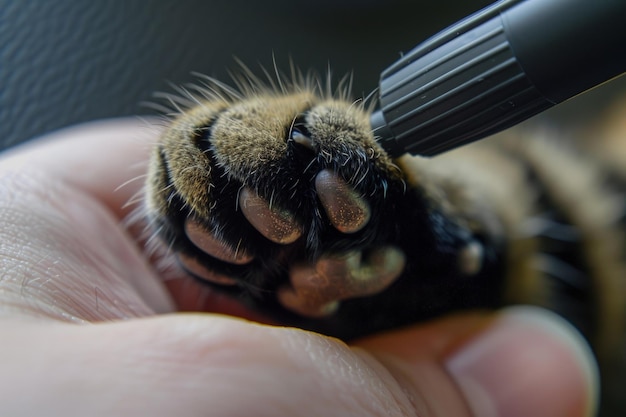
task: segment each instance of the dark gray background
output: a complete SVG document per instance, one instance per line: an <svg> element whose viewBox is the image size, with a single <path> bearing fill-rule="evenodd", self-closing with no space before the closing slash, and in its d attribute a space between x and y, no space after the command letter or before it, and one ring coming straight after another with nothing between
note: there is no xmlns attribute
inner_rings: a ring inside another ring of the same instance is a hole
<svg viewBox="0 0 626 417"><path fill-rule="evenodd" d="M3 146L14 144L45 132L82 121L149 112L140 104L158 90L169 90L168 82L179 84L194 80L193 70L228 80L227 69L237 67L232 57L237 57L253 68L259 63L271 68L273 53L281 68L287 68L290 56L302 69L313 68L324 73L329 64L338 76L354 70L356 92L367 92L375 87L379 72L403 51L408 49L432 32L486 4L488 0L475 1L331 0L311 1L179 0L0 0L0 127Z"/></svg>
<svg viewBox="0 0 626 417"><path fill-rule="evenodd" d="M59 128L84 121L125 115L148 114L151 110L141 105L156 91L171 91L168 82L179 84L193 81L192 71L196 71L228 80L227 70L237 67L232 57L237 57L254 69L259 64L271 68L273 54L279 66L286 69L290 58L302 69L314 69L323 74L330 65L337 77L353 71L356 94L367 93L376 87L379 72L393 62L402 51L407 51L430 35L469 13L489 4L490 0L291 0L256 1L236 0L0 0L0 149Z"/></svg>

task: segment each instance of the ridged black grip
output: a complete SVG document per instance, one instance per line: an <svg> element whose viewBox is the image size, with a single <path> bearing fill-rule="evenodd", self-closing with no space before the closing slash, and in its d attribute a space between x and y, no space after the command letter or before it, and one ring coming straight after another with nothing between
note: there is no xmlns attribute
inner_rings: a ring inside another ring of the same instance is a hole
<svg viewBox="0 0 626 417"><path fill-rule="evenodd" d="M456 38L424 57L413 60L410 54L404 58L406 65L396 65L383 73L380 89L380 103L384 118L395 139L389 139L395 143L382 144L395 157L406 152L433 155L516 124L553 105L532 84L517 61L507 39L499 16L495 16L488 21ZM387 135L381 135L385 140Z"/></svg>
<svg viewBox="0 0 626 417"><path fill-rule="evenodd" d="M383 73L379 90L380 110L372 115L372 126L382 146L394 157L405 153L433 155L482 138L514 125L550 107L623 73L626 69L626 31L623 26L626 19L626 0L502 0L452 26L415 48Z"/></svg>

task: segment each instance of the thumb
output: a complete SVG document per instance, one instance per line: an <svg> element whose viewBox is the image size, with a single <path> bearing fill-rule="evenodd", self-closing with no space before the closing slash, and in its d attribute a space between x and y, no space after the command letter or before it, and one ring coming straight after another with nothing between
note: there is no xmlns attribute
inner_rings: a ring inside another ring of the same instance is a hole
<svg viewBox="0 0 626 417"><path fill-rule="evenodd" d="M352 349L335 340L300 330L260 325L220 316L179 314L84 326L15 320L0 320L0 333L6 336L0 349L0 414L39 416L109 416L113 415L194 417L199 416L312 416L529 417L579 417L591 415L596 403L597 378L591 356L581 339L561 321L542 311L527 308L506 310L498 315L465 314L365 340Z"/></svg>
<svg viewBox="0 0 626 417"><path fill-rule="evenodd" d="M405 391L412 392L417 415L437 416L510 417L573 417L594 416L597 408L599 386L597 367L587 344L573 327L553 313L534 307L512 307L494 316L467 315L452 317L415 329L365 340L360 345L382 363L393 376L405 386Z"/></svg>

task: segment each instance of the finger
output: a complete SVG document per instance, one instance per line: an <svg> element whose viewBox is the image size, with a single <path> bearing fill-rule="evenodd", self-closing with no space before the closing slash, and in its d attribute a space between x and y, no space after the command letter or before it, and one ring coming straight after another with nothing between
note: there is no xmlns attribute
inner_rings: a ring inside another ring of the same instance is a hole
<svg viewBox="0 0 626 417"><path fill-rule="evenodd" d="M43 173L58 182L68 184L94 197L104 205L119 218L126 216L130 210L126 204L142 189L150 153L159 136L160 128L154 120L133 118L122 118L88 123L61 130L34 140L3 153L0 163L3 168L28 172Z"/></svg>
<svg viewBox="0 0 626 417"><path fill-rule="evenodd" d="M53 176L43 173L13 171L0 164L0 207L0 277L0 313L8 311L22 315L51 317L59 320L82 321L95 321L137 317L174 310L172 301L134 243L116 219L97 200Z"/></svg>
<svg viewBox="0 0 626 417"><path fill-rule="evenodd" d="M0 407L1 415L48 415L50 410L61 416L88 415L94 417L115 415L150 416L268 416L409 416L410 402L399 392L380 381L367 363L338 341L294 329L264 327L227 318L190 315L186 316L169 316L90 326L46 326L29 323L1 327L3 334L15 336L2 347L0 383L3 397ZM45 351L40 349L42 339L48 341Z"/></svg>
<svg viewBox="0 0 626 417"><path fill-rule="evenodd" d="M323 170L317 174L315 181L315 185L318 195L332 225L338 230L344 233L353 233L362 229L368 222L371 216L371 213L368 202L362 198L337 175L330 170Z"/></svg>
<svg viewBox="0 0 626 417"><path fill-rule="evenodd" d="M268 239L276 243L283 244L289 244L295 242L302 234L302 229L293 216L288 212L272 206L263 198L247 187L244 187L239 194L239 204L244 215L251 224L264 236Z"/></svg>
<svg viewBox="0 0 626 417"><path fill-rule="evenodd" d="M259 416L347 416L493 417L502 416L573 417L590 416L595 403L593 365L579 338L560 322L539 314L510 310L499 317L475 314L454 317L425 326L371 339L353 350L338 341L299 330L257 325L231 318L203 315L169 316L90 326L53 326L36 323L1 323L2 334L7 335L0 358L0 387L3 397L0 407L4 415L43 415L42 410L56 410L58 415L71 416L76 415L193 416L210 414L224 416L254 415ZM40 349L42 339L46 341L46 350ZM37 394L23 396L24 391Z"/></svg>
<svg viewBox="0 0 626 417"><path fill-rule="evenodd" d="M421 393L416 406L419 415L422 410L437 409L442 416L505 417L531 416L540 417L583 417L595 415L598 398L598 379L597 368L590 350L581 336L564 320L551 313L532 307L509 308L497 316L462 316L445 319L412 331L397 332L393 335L375 337L361 342L360 346L371 351L408 390ZM455 397L455 391L470 408L464 412L450 399Z"/></svg>

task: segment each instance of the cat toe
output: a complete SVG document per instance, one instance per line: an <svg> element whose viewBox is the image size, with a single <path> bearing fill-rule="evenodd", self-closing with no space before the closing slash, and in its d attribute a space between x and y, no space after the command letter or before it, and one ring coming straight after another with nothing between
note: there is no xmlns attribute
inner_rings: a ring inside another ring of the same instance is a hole
<svg viewBox="0 0 626 417"><path fill-rule="evenodd" d="M329 169L326 169L319 172L315 179L315 185L317 193L330 221L335 228L343 233L354 233L362 229L366 226L370 219L371 215L371 211L368 202L364 199L339 176Z"/></svg>
<svg viewBox="0 0 626 417"><path fill-rule="evenodd" d="M290 285L280 289L278 295L279 301L288 309L301 315L311 317L322 317L332 315L338 308L341 300L373 295L382 291L392 284L403 272L406 261L404 253L397 248L390 246L372 249L366 253L359 251L352 251L341 255L333 254L320 257L316 262L292 267L290 274Z"/></svg>
<svg viewBox="0 0 626 417"><path fill-rule="evenodd" d="M295 242L302 234L302 229L293 216L287 211L274 207L266 200L258 195L248 187L243 187L239 194L239 204L242 212L248 221L265 237L271 241L283 245Z"/></svg>
<svg viewBox="0 0 626 417"><path fill-rule="evenodd" d="M253 256L249 255L245 250L239 247L233 248L224 241L219 239L210 231L205 228L198 222L192 219L188 219L185 223L185 232L190 241L201 250L211 256L219 260L233 264L240 265L244 265L249 263L253 260Z"/></svg>
<svg viewBox="0 0 626 417"><path fill-rule="evenodd" d="M177 259L180 265L189 273L198 278L214 284L225 285L229 286L238 284L236 280L228 276L207 268L200 262L196 259L183 253L177 253Z"/></svg>

